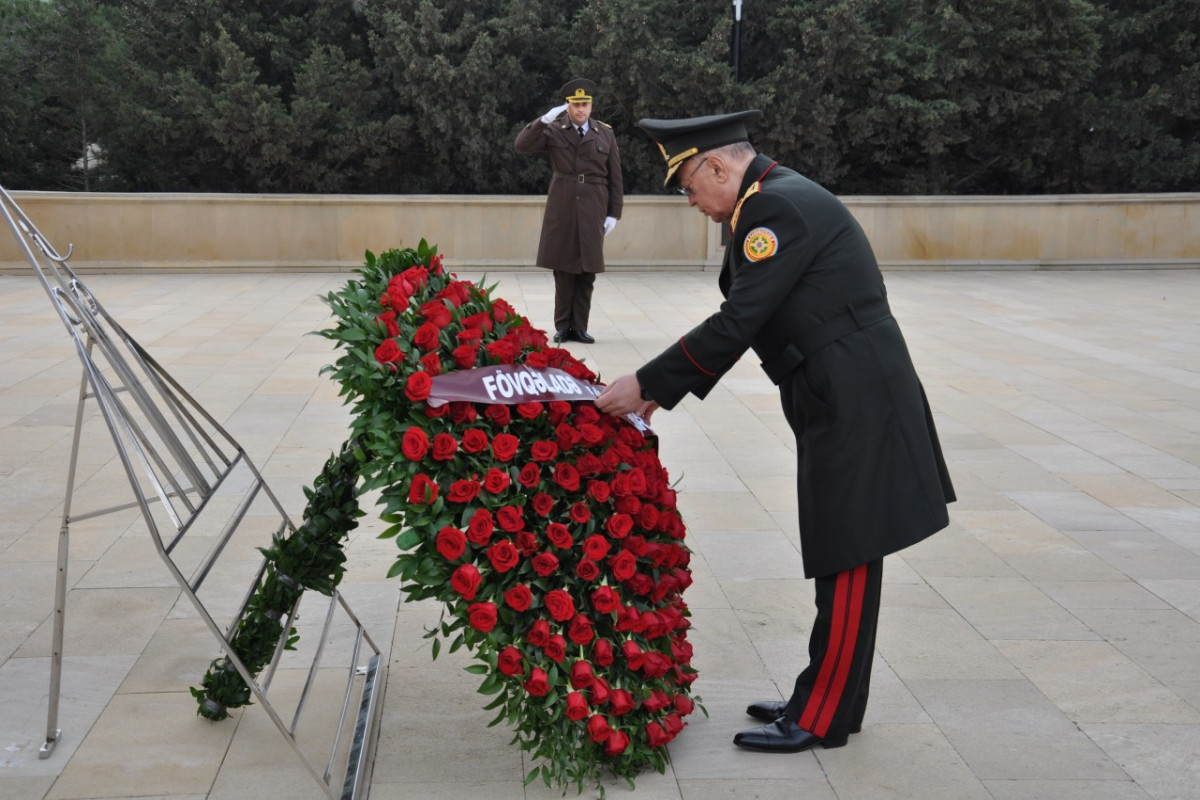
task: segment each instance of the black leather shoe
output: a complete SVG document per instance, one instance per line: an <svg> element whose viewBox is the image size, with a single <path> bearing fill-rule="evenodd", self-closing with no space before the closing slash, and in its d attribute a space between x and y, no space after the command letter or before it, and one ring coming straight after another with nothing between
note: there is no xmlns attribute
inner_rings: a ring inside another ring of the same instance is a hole
<svg viewBox="0 0 1200 800"><path fill-rule="evenodd" d="M580 330L574 330L572 333L574 339L579 342L587 344L594 343L595 339L586 332L588 331Z"/></svg>
<svg viewBox="0 0 1200 800"><path fill-rule="evenodd" d="M557 343L561 343L570 339L571 337L571 331L566 329L560 329L553 335L553 342Z"/></svg>
<svg viewBox="0 0 1200 800"><path fill-rule="evenodd" d="M773 722L783 716L786 705L786 701L761 701L753 703L747 708L746 713L751 717L765 723Z"/></svg>
<svg viewBox="0 0 1200 800"><path fill-rule="evenodd" d="M761 701L753 703L746 710L748 715L753 718L765 722L772 722L783 716L787 703L782 701ZM861 724L854 726L849 733L859 733L861 730Z"/></svg>
<svg viewBox="0 0 1200 800"><path fill-rule="evenodd" d="M745 749L763 752L792 753L800 752L811 748L817 744L821 744L828 749L846 745L845 739L835 741L821 738L803 729L785 717L781 717L771 724L737 733L734 738L734 744Z"/></svg>

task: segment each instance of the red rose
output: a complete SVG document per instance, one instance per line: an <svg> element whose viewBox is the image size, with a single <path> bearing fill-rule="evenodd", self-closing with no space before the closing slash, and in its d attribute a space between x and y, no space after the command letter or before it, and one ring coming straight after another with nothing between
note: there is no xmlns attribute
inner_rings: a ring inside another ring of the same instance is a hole
<svg viewBox="0 0 1200 800"><path fill-rule="evenodd" d="M437 326L427 322L419 326L413 337L413 341L422 351L429 352L437 349L439 345L439 330Z"/></svg>
<svg viewBox="0 0 1200 800"><path fill-rule="evenodd" d="M549 691L550 687L547 673L539 667L533 667L530 677L525 684L525 688L528 693L533 696L540 697L545 696Z"/></svg>
<svg viewBox="0 0 1200 800"><path fill-rule="evenodd" d="M539 440L532 445L530 453L535 462L547 462L552 461L558 456L558 446L553 442L543 440Z"/></svg>
<svg viewBox="0 0 1200 800"><path fill-rule="evenodd" d="M491 468L485 476L483 483L484 488L491 494L499 494L506 490L511 484L511 479L507 473L495 468Z"/></svg>
<svg viewBox="0 0 1200 800"><path fill-rule="evenodd" d="M501 426L507 426L511 421L511 414L507 405L489 405L484 415L495 424Z"/></svg>
<svg viewBox="0 0 1200 800"><path fill-rule="evenodd" d="M528 586L523 584L519 584L507 590L504 594L505 601L510 607L519 612L525 611L529 609L532 603L532 593Z"/></svg>
<svg viewBox="0 0 1200 800"><path fill-rule="evenodd" d="M630 738L625 732L617 730L612 730L605 742L605 752L607 756L614 757L623 753L630 743Z"/></svg>
<svg viewBox="0 0 1200 800"><path fill-rule="evenodd" d="M563 423L558 425L555 430L555 440L559 449L565 452L569 450L579 441L580 437L577 431L568 424Z"/></svg>
<svg viewBox="0 0 1200 800"><path fill-rule="evenodd" d="M406 383L405 394L408 399L415 402L424 400L428 398L431 388L431 376L425 372L413 372L408 378Z"/></svg>
<svg viewBox="0 0 1200 800"><path fill-rule="evenodd" d="M429 441L427 434L423 429L415 426L410 426L405 432L402 438L402 451L407 459L414 461L419 461L423 459L428 451Z"/></svg>
<svg viewBox="0 0 1200 800"><path fill-rule="evenodd" d="M594 672L590 663L584 660L580 659L573 664L570 673L570 683L573 688L578 689L585 689L592 683L595 678Z"/></svg>
<svg viewBox="0 0 1200 800"><path fill-rule="evenodd" d="M599 714L596 714L589 718L587 725L589 737L593 742L605 742L612 731L605 717Z"/></svg>
<svg viewBox="0 0 1200 800"><path fill-rule="evenodd" d="M540 647L544 647L549 642L550 634L549 622L543 619L538 619L532 625L526 637L528 642L533 645Z"/></svg>
<svg viewBox="0 0 1200 800"><path fill-rule="evenodd" d="M437 294L437 298L447 300L456 307L460 307L470 299L472 289L474 285L467 281L460 281L456 280L451 282Z"/></svg>
<svg viewBox="0 0 1200 800"><path fill-rule="evenodd" d="M452 350L451 355L457 367L461 369L470 369L474 367L478 359L478 347L468 344L461 344Z"/></svg>
<svg viewBox="0 0 1200 800"><path fill-rule="evenodd" d="M452 316L448 307L439 299L435 299L427 302L418 308L418 312L427 322L439 329L443 328L452 321Z"/></svg>
<svg viewBox="0 0 1200 800"><path fill-rule="evenodd" d="M554 497L544 493L538 493L531 498L530 504L535 512L540 516L545 517L549 515L553 509L554 503Z"/></svg>
<svg viewBox="0 0 1200 800"><path fill-rule="evenodd" d="M490 511L480 507L474 513L468 523L467 537L472 542L479 545L485 544L489 541L494 529L493 517Z"/></svg>
<svg viewBox="0 0 1200 800"><path fill-rule="evenodd" d="M602 678L596 677L591 685L588 689L592 704L597 707L601 706L607 703L610 693L610 688L608 683Z"/></svg>
<svg viewBox="0 0 1200 800"><path fill-rule="evenodd" d="M614 515L608 518L604 525L605 529L613 539L624 539L634 527L634 520L626 513L614 513Z"/></svg>
<svg viewBox="0 0 1200 800"><path fill-rule="evenodd" d="M578 491L580 484L580 477L578 472L573 465L566 463L558 463L555 468L554 475L554 481L564 489L570 492Z"/></svg>
<svg viewBox="0 0 1200 800"><path fill-rule="evenodd" d="M451 577L451 587L467 600L473 600L481 583L481 576L477 568L472 564L463 564L457 568Z"/></svg>
<svg viewBox="0 0 1200 800"><path fill-rule="evenodd" d="M583 580L589 582L596 580L600 573L598 565L590 559L584 558L577 563L575 571L577 576Z"/></svg>
<svg viewBox="0 0 1200 800"><path fill-rule="evenodd" d="M598 666L608 666L612 664L614 660L614 656L611 644L607 639L598 639L594 641L592 648L593 659Z"/></svg>
<svg viewBox="0 0 1200 800"><path fill-rule="evenodd" d="M394 312L403 312L409 304L413 287L399 276L395 276L389 282L386 293L382 299L383 304L389 305Z"/></svg>
<svg viewBox="0 0 1200 800"><path fill-rule="evenodd" d="M594 631L591 621L585 616L581 614L576 614L572 619L568 627L568 636L573 643L581 645L585 645L591 642L594 638Z"/></svg>
<svg viewBox="0 0 1200 800"><path fill-rule="evenodd" d="M643 709L650 713L655 713L671 705L672 702L669 695L661 689L655 689L651 691L650 695L643 700L642 705Z"/></svg>
<svg viewBox="0 0 1200 800"><path fill-rule="evenodd" d="M490 632L495 626L497 618L497 608L493 602L480 602L471 604L468 608L468 617L471 626L483 633Z"/></svg>
<svg viewBox="0 0 1200 800"><path fill-rule="evenodd" d="M669 735L673 737L679 733L683 729L684 724L677 714L668 714L663 721L664 727Z"/></svg>
<svg viewBox="0 0 1200 800"><path fill-rule="evenodd" d="M511 342L502 339L490 343L485 346L486 353L501 364L512 364L515 359L516 353Z"/></svg>
<svg viewBox="0 0 1200 800"><path fill-rule="evenodd" d="M636 568L636 559L630 551L626 550L622 550L611 562L611 566L614 577L619 581L627 581L635 574Z"/></svg>
<svg viewBox="0 0 1200 800"><path fill-rule="evenodd" d="M549 411L549 415L551 423L556 425L564 421L569 415L571 411L571 407L570 403L562 401L552 401L548 403Z"/></svg>
<svg viewBox="0 0 1200 800"><path fill-rule="evenodd" d="M588 494L597 502L602 503L607 502L610 496L610 489L608 484L603 481L591 481L588 485Z"/></svg>
<svg viewBox="0 0 1200 800"><path fill-rule="evenodd" d="M477 481L467 480L458 480L451 484L448 494L448 500L452 502L465 504L468 503L478 496L481 486Z"/></svg>
<svg viewBox="0 0 1200 800"><path fill-rule="evenodd" d="M652 747L662 747L670 741L670 738L659 722L654 721L647 724L645 729L646 731L648 744Z"/></svg>
<svg viewBox="0 0 1200 800"><path fill-rule="evenodd" d="M516 454L519 444L519 439L514 435L507 433L500 433L495 436L492 443L492 447L493 453L497 460L504 462L510 461Z"/></svg>
<svg viewBox="0 0 1200 800"><path fill-rule="evenodd" d="M396 341L389 338L380 344L374 351L374 356L377 362L381 364L391 364L402 359L404 355Z"/></svg>
<svg viewBox="0 0 1200 800"><path fill-rule="evenodd" d="M441 529L437 535L436 544L439 553L445 558L452 561L457 559L464 553L467 541L464 532L449 525Z"/></svg>
<svg viewBox="0 0 1200 800"><path fill-rule="evenodd" d="M596 561L600 561L607 555L610 550L610 544L604 537L598 534L594 534L583 540L583 550L587 557Z"/></svg>
<svg viewBox="0 0 1200 800"><path fill-rule="evenodd" d="M464 450L470 453L480 453L488 447L488 438L485 431L475 428L471 428L463 432L462 441L462 446Z"/></svg>
<svg viewBox="0 0 1200 800"><path fill-rule="evenodd" d="M556 589L546 593L545 604L552 618L560 622L570 619L575 613L575 607L572 599L568 593L561 589Z"/></svg>
<svg viewBox="0 0 1200 800"><path fill-rule="evenodd" d="M519 553L511 541L506 539L493 544L487 551L488 558L497 572L504 573L516 566L520 559Z"/></svg>
<svg viewBox="0 0 1200 800"><path fill-rule="evenodd" d="M457 424L462 425L473 423L477 417L477 413L473 403L458 401L449 403L450 415L451 419Z"/></svg>
<svg viewBox="0 0 1200 800"><path fill-rule="evenodd" d="M639 522L642 528L648 531L652 531L656 529L659 521L659 510L653 505L646 504L642 506L639 517Z"/></svg>
<svg viewBox="0 0 1200 800"><path fill-rule="evenodd" d="M467 327L456 334L456 339L461 343L465 345L470 345L478 350L476 344L482 337L482 331L478 328Z"/></svg>
<svg viewBox="0 0 1200 800"><path fill-rule="evenodd" d="M629 496L620 499L615 505L615 510L620 513L631 516L635 515L641 510L641 502L637 497Z"/></svg>
<svg viewBox="0 0 1200 800"><path fill-rule="evenodd" d="M641 667L643 672L647 677L654 678L661 677L667 673L673 665L668 657L656 651L651 651L644 654L644 660Z"/></svg>
<svg viewBox="0 0 1200 800"><path fill-rule="evenodd" d="M568 719L575 721L579 721L587 717L589 712L587 702L582 693L577 692L570 692L567 696L565 714Z"/></svg>
<svg viewBox="0 0 1200 800"><path fill-rule="evenodd" d="M498 655L497 664L499 671L508 676L515 676L521 674L523 658L520 651L515 647L510 645Z"/></svg>
<svg viewBox="0 0 1200 800"><path fill-rule="evenodd" d="M540 577L546 577L555 572L559 566L559 560L552 553L542 552L533 557L532 564L534 570Z"/></svg>
<svg viewBox="0 0 1200 800"><path fill-rule="evenodd" d="M524 556L529 557L538 552L540 548L540 544L536 536L532 533L528 531L523 530L517 532L515 536L515 544L519 552Z"/></svg>
<svg viewBox="0 0 1200 800"><path fill-rule="evenodd" d="M576 467L582 476L593 475L603 472L605 468L603 462L593 454L585 452L578 457L575 462Z"/></svg>
<svg viewBox="0 0 1200 800"><path fill-rule="evenodd" d="M422 473L418 473L413 479L408 499L410 504L430 504L434 502L438 495L438 484Z"/></svg>
<svg viewBox="0 0 1200 800"><path fill-rule="evenodd" d="M557 634L550 636L544 648L545 655L557 663L561 663L564 660L566 652L566 641L563 636Z"/></svg>
<svg viewBox="0 0 1200 800"><path fill-rule="evenodd" d="M376 317L376 321L385 329L388 337L395 337L399 335L400 329L396 321L396 311L390 310Z"/></svg>
<svg viewBox="0 0 1200 800"><path fill-rule="evenodd" d="M545 410L541 402L525 402L517 405L517 411L518 415L526 419L534 419L540 415Z"/></svg>
<svg viewBox="0 0 1200 800"><path fill-rule="evenodd" d="M584 423L579 425L577 429L584 444L588 447L595 447L604 441L605 435L603 431L596 425L588 423Z"/></svg>
<svg viewBox="0 0 1200 800"><path fill-rule="evenodd" d="M688 696L681 694L676 694L673 699L676 711L679 715L684 716L691 714L694 710L694 703Z"/></svg>
<svg viewBox="0 0 1200 800"><path fill-rule="evenodd" d="M521 469L518 478L519 483L523 486L531 489L536 487L540 481L540 468L536 463L529 462Z"/></svg>
<svg viewBox="0 0 1200 800"><path fill-rule="evenodd" d="M646 657L638 644L632 639L628 639L622 645L622 652L631 670L640 670L645 663Z"/></svg>
<svg viewBox="0 0 1200 800"><path fill-rule="evenodd" d="M631 693L623 689L615 689L610 693L609 702L609 706L612 714L619 716L628 713L634 709L635 704Z"/></svg>
<svg viewBox="0 0 1200 800"><path fill-rule="evenodd" d="M588 522L591 517L590 507L584 502L577 502L571 506L569 513L571 520L578 524L584 524Z"/></svg>
<svg viewBox="0 0 1200 800"><path fill-rule="evenodd" d="M420 362L424 370L432 375L439 375L442 371L442 366L438 352L431 352L421 357Z"/></svg>
<svg viewBox="0 0 1200 800"><path fill-rule="evenodd" d="M503 506L496 513L496 518L501 529L507 532L515 532L521 530L524 525L522 510L513 506Z"/></svg>
<svg viewBox="0 0 1200 800"><path fill-rule="evenodd" d="M546 532L546 537L549 542L556 547L563 549L569 548L572 544L573 540L569 530L563 523L552 522L547 525Z"/></svg>
<svg viewBox="0 0 1200 800"><path fill-rule="evenodd" d="M617 592L609 585L599 587L593 591L591 596L593 609L602 614L608 614L617 610L621 604L620 598Z"/></svg>
<svg viewBox="0 0 1200 800"><path fill-rule="evenodd" d="M433 459L443 461L451 459L457 451L458 447L458 443L454 436L447 433L437 433L434 438L432 447L433 451Z"/></svg>

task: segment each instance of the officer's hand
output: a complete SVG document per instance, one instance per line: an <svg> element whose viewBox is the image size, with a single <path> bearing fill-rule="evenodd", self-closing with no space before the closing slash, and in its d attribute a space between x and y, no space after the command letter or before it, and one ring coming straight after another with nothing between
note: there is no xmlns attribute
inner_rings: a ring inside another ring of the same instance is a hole
<svg viewBox="0 0 1200 800"><path fill-rule="evenodd" d="M547 124L551 123L568 108L568 103L563 103L562 105L552 108L541 117L541 121Z"/></svg>
<svg viewBox="0 0 1200 800"><path fill-rule="evenodd" d="M608 215L604 221L603 225L604 233L606 236L614 230L617 224L617 219Z"/></svg>
<svg viewBox="0 0 1200 800"><path fill-rule="evenodd" d="M644 411L648 402L642 398L640 385L635 375L628 374L618 378L608 385L602 393L595 400L596 407L603 412L617 416L637 411Z"/></svg>

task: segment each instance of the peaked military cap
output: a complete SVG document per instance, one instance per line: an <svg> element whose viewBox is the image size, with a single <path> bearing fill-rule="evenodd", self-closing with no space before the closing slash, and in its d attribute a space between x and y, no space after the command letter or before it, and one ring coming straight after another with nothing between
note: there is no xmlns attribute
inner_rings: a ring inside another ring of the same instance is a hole
<svg viewBox="0 0 1200 800"><path fill-rule="evenodd" d="M591 81L585 78L574 78L562 86L559 91L560 95L568 102L591 102L595 91L595 84Z"/></svg>
<svg viewBox="0 0 1200 800"><path fill-rule="evenodd" d="M663 185L669 185L678 169L684 161L702 151L714 149L726 145L749 140L746 125L746 120L762 118L763 114L761 110L754 109L727 114L705 116L676 120L642 119L636 124L652 137L659 147L667 164L667 174Z"/></svg>

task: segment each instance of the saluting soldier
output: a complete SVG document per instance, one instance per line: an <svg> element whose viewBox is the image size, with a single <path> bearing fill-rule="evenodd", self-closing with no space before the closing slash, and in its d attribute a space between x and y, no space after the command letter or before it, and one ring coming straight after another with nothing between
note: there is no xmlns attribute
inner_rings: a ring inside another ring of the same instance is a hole
<svg viewBox="0 0 1200 800"><path fill-rule="evenodd" d="M555 279L554 342L562 342L570 339L589 344L595 341L588 329L595 276L604 271L603 239L615 228L623 207L623 184L617 140L610 125L591 118L594 83L579 77L566 83L558 92L564 102L528 124L515 139L516 150L525 154L547 153L553 170L545 209L536 262L539 267L553 270Z"/></svg>
<svg viewBox="0 0 1200 800"><path fill-rule="evenodd" d="M737 733L735 745L766 752L799 752L820 743L827 748L842 746L861 727L866 709L879 607L883 557L922 540L948 525L947 506L955 497L925 394L886 296L884 282L867 237L845 206L822 186L756 152L748 140L746 121L763 116L758 110L680 120L643 120L638 124L659 144L667 163L667 185L675 181L690 204L717 222L729 222L731 234L718 284L726 299L719 310L634 374L617 378L595 401L599 409L616 414L636 412L647 418L657 407L671 409L689 392L702 399L747 349L753 349L769 378L778 386L785 416L796 437L800 537L805 576L814 579L817 611L809 643L809 656L788 699L753 702L746 712L766 725Z"/></svg>

